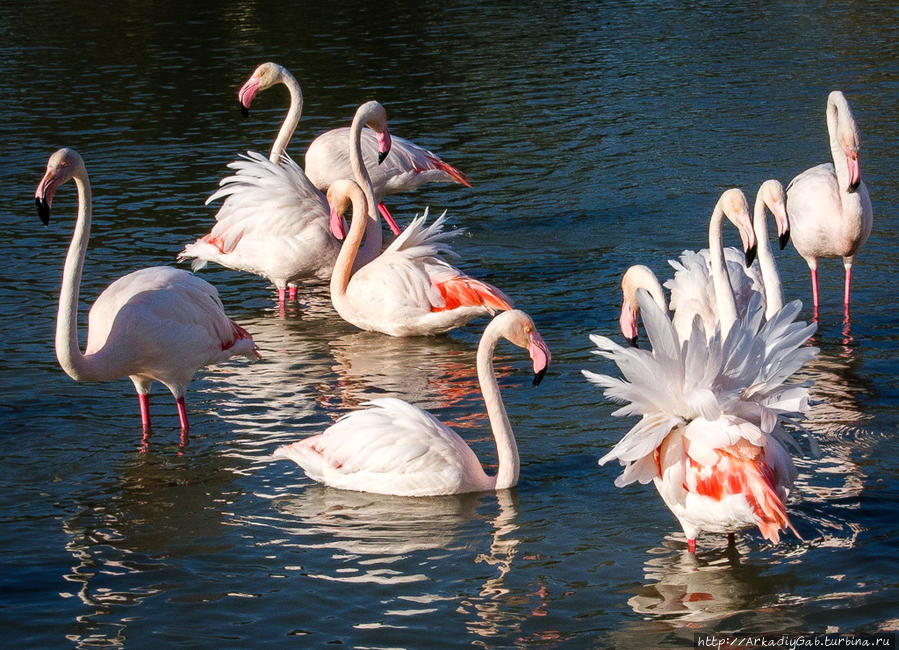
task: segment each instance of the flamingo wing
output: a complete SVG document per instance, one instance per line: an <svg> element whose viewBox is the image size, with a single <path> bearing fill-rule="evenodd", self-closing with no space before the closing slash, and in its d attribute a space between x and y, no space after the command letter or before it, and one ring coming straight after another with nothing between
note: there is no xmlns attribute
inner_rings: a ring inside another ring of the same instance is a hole
<svg viewBox="0 0 899 650"><path fill-rule="evenodd" d="M337 488L407 496L432 496L489 488L489 482L473 452L455 432L427 412L398 399L382 398L367 403L371 407L345 415L323 433L277 449L273 456L292 460L302 467L309 477L326 485Z"/></svg>

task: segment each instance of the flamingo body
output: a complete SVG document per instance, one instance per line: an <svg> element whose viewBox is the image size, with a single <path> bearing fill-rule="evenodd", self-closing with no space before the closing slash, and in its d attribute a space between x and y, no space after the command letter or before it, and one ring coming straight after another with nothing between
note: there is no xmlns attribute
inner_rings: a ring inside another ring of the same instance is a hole
<svg viewBox="0 0 899 650"><path fill-rule="evenodd" d="M149 431L150 423L147 397L154 380L163 383L176 398L183 432L189 427L183 394L199 367L223 361L233 356L258 357L252 338L246 331L227 317L215 287L186 271L163 266L141 269L120 278L107 287L96 300L88 314L89 328L85 353L80 352L76 324L79 286L91 223L91 196L89 180L81 156L72 149L61 149L50 158L45 175L35 192L40 216L48 224L51 203L58 186L74 178L79 194L78 219L64 269L56 336L56 354L62 368L76 381L98 381L129 377L138 392L144 429Z"/></svg>
<svg viewBox="0 0 899 650"><path fill-rule="evenodd" d="M499 339L504 338L528 350L533 362L536 385L550 364L550 351L525 312L514 310L497 315L486 328L478 346L477 363L478 376L497 448L497 475L488 477L474 453L460 436L429 413L398 399L387 398L370 401L368 408L345 415L323 433L277 449L273 456L295 461L311 479L336 488L406 496L433 496L509 488L517 483L519 472L518 450L500 395L492 363L493 352Z"/></svg>
<svg viewBox="0 0 899 650"><path fill-rule="evenodd" d="M467 177L457 169L441 160L437 155L403 138L392 136L390 155L379 164L379 152L377 134L367 129L361 133L361 150L365 166L370 173L376 202L380 204L385 195L413 191L426 182L455 182L471 187ZM350 127L344 127L329 131L319 136L310 144L305 156L305 171L316 187L325 192L337 180L353 177L347 144L350 138Z"/></svg>
<svg viewBox="0 0 899 650"><path fill-rule="evenodd" d="M445 214L426 227L427 212L413 220L382 254L351 275L348 269L359 242L360 220L367 218L367 200L358 185L351 181L339 181L328 190L329 201L336 212L342 211L351 200L353 207L352 229L345 242L331 281L332 302L342 318L361 329L380 332L395 336L406 336L439 334L460 326L477 317L513 308L511 302L498 288L468 276L439 257L440 254L454 254L445 241L457 232L443 232Z"/></svg>

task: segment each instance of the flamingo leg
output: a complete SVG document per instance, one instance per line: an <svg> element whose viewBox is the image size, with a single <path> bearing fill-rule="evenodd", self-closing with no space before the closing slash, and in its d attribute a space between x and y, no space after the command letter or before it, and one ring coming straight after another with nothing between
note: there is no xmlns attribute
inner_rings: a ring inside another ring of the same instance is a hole
<svg viewBox="0 0 899 650"><path fill-rule="evenodd" d="M851 272L852 266L845 266L845 277L844 300L845 312L847 317L848 317L850 301Z"/></svg>
<svg viewBox="0 0 899 650"><path fill-rule="evenodd" d="M401 231L397 223L384 203L379 203L377 206L378 211L381 215L394 235L399 235Z"/></svg>
<svg viewBox="0 0 899 650"><path fill-rule="evenodd" d="M181 426L182 437L189 431L189 426L186 408L185 400L183 396L176 398L176 403Z"/></svg>
<svg viewBox="0 0 899 650"><path fill-rule="evenodd" d="M151 426L150 426L149 403L149 393L138 393L140 411L142 423L142 427L145 433L149 433Z"/></svg>
<svg viewBox="0 0 899 650"><path fill-rule="evenodd" d="M731 533L728 533L728 545L730 546L734 546L735 544L735 535L732 531Z"/></svg>
<svg viewBox="0 0 899 650"><path fill-rule="evenodd" d="M291 301L295 301L297 296L297 286L293 285L289 285L289 300Z"/></svg>
<svg viewBox="0 0 899 650"><path fill-rule="evenodd" d="M819 304L818 289L817 273L817 269L812 268L811 270L810 268L812 285L813 301L813 305L815 313L817 314Z"/></svg>
<svg viewBox="0 0 899 650"><path fill-rule="evenodd" d="M687 539L687 549L689 553L695 553L696 546L696 542L695 538L691 539Z"/></svg>
<svg viewBox="0 0 899 650"><path fill-rule="evenodd" d="M285 301L285 289L282 287L278 287L278 300L279 304L283 305Z"/></svg>

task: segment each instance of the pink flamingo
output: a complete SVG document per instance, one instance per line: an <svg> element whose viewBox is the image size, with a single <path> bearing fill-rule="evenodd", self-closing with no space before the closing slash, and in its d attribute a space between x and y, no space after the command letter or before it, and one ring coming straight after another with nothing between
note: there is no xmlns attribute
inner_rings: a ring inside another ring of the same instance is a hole
<svg viewBox="0 0 899 650"><path fill-rule="evenodd" d="M64 148L50 156L46 173L34 193L38 212L45 225L49 224L50 207L57 188L71 178L76 182L79 204L74 235L65 261L57 322L55 346L58 360L64 371L76 381L98 381L130 377L138 394L143 430L150 434L149 393L154 380L163 383L175 397L183 436L189 429L184 394L195 372L200 368L239 355L251 359L259 357L251 335L227 317L215 287L186 271L164 266L144 268L117 279L102 292L90 309L86 353L79 349L77 326L77 310L80 281L91 227L91 187L82 158L74 149Z"/></svg>
<svg viewBox="0 0 899 650"><path fill-rule="evenodd" d="M529 351L535 373L534 384L539 384L551 360L550 351L528 315L518 309L498 314L486 327L477 349L477 372L497 450L497 474L487 476L473 451L457 433L427 412L399 399L385 398L370 401L371 408L353 412L343 417L321 434L276 449L273 456L295 461L311 479L335 488L405 496L433 496L512 488L519 479L520 462L516 442L500 393L493 366L493 355L497 342L502 338Z"/></svg>
<svg viewBox="0 0 899 650"><path fill-rule="evenodd" d="M462 172L442 160L435 154L405 139L393 135L390 157L385 160L379 147L380 138L374 131L364 130L359 140L365 167L371 175L375 203L380 214L389 223L393 220L389 211L382 201L383 196L415 190L426 182L456 182L471 188L469 180ZM310 179L319 190L326 191L336 180L359 176L351 174L353 167L346 143L351 136L351 128L343 127L328 131L315 139L309 146L305 155L305 171Z"/></svg>
<svg viewBox="0 0 899 650"><path fill-rule="evenodd" d="M616 362L626 379L582 371L588 380L604 388L606 397L626 404L612 415L638 415L642 418L600 462L618 459L625 467L615 486L653 481L663 500L681 524L691 553L695 551L697 535L703 531L732 534L742 528L757 526L765 538L776 543L781 529L796 529L790 524L784 503L796 472L784 444L795 444L779 423L783 416L804 414L808 407L808 387L788 384L784 381L818 352L815 348L801 347L816 328L794 320L802 305L794 300L762 325L764 309L757 293L743 318L735 319L725 339L720 324L707 334L698 317L684 343L670 320L648 291L637 290L637 298L652 351L619 346L606 337L590 336L599 349L595 352Z"/></svg>
<svg viewBox="0 0 899 650"><path fill-rule="evenodd" d="M343 180L334 183L328 191L328 200L331 206L333 222L338 224L342 221L339 216L352 204L352 221L350 229L334 267L330 285L332 303L340 317L363 330L377 331L394 336L406 336L439 334L460 326L477 317L512 308L511 301L497 288L466 275L436 256L441 253L455 254L444 241L457 233L442 231L445 214L428 227L424 226L427 213L413 220L382 254L352 274L351 270L362 236L363 223L368 220L369 205L365 195L355 181Z"/></svg>
<svg viewBox="0 0 899 650"><path fill-rule="evenodd" d="M193 259L192 268L196 271L211 262L264 277L277 286L279 305L285 302L285 291L289 288L289 300L296 299L297 282L306 279L328 280L340 249L340 241L329 231L329 210L325 197L309 180L303 171L284 151L296 128L302 112L302 92L296 79L282 66L269 62L259 66L239 91L241 106L247 111L257 92L278 84L284 84L290 92L291 104L268 159L254 151L227 165L237 173L222 180L220 189L207 199L207 204L221 198L225 199L216 216L216 223L210 233L186 247L179 255L178 260ZM374 258L381 251L382 235L376 213L366 228L366 241L359 255L360 263ZM385 143L384 154L388 152L389 138ZM392 223L396 233L400 230Z"/></svg>
<svg viewBox="0 0 899 650"><path fill-rule="evenodd" d="M819 302L817 278L818 259L822 257L842 257L845 271L844 304L846 319L849 315L851 275L852 266L860 249L870 235L873 221L873 210L867 189L861 178L859 160L860 136L848 102L842 92L834 90L829 94L826 109L826 118L833 162L815 166L796 176L787 187L787 210L795 248L808 264L811 273L814 313L817 318Z"/></svg>

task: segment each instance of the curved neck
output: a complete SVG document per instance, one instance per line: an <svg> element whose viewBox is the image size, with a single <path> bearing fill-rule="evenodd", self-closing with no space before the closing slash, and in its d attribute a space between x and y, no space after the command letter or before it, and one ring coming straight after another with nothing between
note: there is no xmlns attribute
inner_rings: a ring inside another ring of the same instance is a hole
<svg viewBox="0 0 899 650"><path fill-rule="evenodd" d="M349 154L351 167L356 181L363 190L367 204L367 210L368 222L365 231L365 241L358 253L357 268L362 266L375 258L380 254L383 242L379 213L374 195L373 184L369 173L363 162L361 142L362 130L365 126L366 116L357 111L351 126L349 136Z"/></svg>
<svg viewBox="0 0 899 650"><path fill-rule="evenodd" d="M74 234L68 250L64 266L57 319L55 346L57 358L64 371L75 380L91 379L91 369L79 346L77 326L77 315L80 281L91 228L91 190L87 172L82 171L74 176L78 197L78 211Z"/></svg>
<svg viewBox="0 0 899 650"><path fill-rule="evenodd" d="M735 298L725 266L722 233L722 225L725 217L723 208L720 201L716 205L709 226L709 247L712 276L719 321L721 325L721 334L723 340L726 336L737 317Z"/></svg>
<svg viewBox="0 0 899 650"><path fill-rule="evenodd" d="M839 129L842 108L829 97L826 111L826 120L831 152L838 183L841 193L846 185L846 180L849 172L845 154L839 137L840 127Z"/></svg>
<svg viewBox="0 0 899 650"><path fill-rule="evenodd" d="M775 259L771 249L768 234L766 205L763 198L757 196L754 208L753 225L757 241L757 254L763 283L765 291L766 309L766 319L770 319L773 315L783 307L783 296L780 278Z"/></svg>
<svg viewBox="0 0 899 650"><path fill-rule="evenodd" d="M492 321L482 336L477 351L477 371L480 387L486 407L497 450L497 473L495 477L495 489L506 489L516 485L519 477L520 461L517 446L500 393L494 370L493 361L494 350L500 335L494 327L496 321Z"/></svg>
<svg viewBox="0 0 899 650"><path fill-rule="evenodd" d="M269 158L272 163L279 165L281 154L286 152L286 148L299 122L302 113L303 103L302 91L299 84L292 75L284 71L278 80L288 88L290 95L290 107L272 147Z"/></svg>
<svg viewBox="0 0 899 650"><path fill-rule="evenodd" d="M359 248L363 237L370 228L371 219L368 218L368 210L366 204L366 197L359 187L351 186L348 193L352 203L352 215L350 228L344 240L334 265L330 281L330 291L332 303L336 311L343 316L349 305L346 295L346 291L354 269L354 263L358 261ZM365 264L360 262L357 267Z"/></svg>

